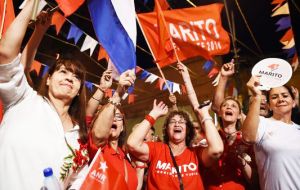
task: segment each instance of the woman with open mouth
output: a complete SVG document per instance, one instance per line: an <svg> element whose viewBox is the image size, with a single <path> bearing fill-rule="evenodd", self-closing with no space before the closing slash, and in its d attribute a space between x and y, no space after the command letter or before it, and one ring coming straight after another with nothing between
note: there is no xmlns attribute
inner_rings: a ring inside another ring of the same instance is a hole
<svg viewBox="0 0 300 190"><path fill-rule="evenodd" d="M215 127L209 114L210 105L209 105L197 110L198 116L202 122L202 126L206 136L208 146L204 148L200 147L192 148L191 143L194 136L193 126L189 116L185 111L173 111L166 118L163 131L164 138L164 142L144 142L144 138L150 129L154 124L156 119L167 114L168 110L167 106L162 102L157 103L154 99L153 108L145 118L131 134L128 138L127 143L129 151L134 157L141 161L149 163L149 170L147 182L147 189L179 189L184 190L204 189L202 180L199 171L199 163L207 166L211 165L221 154L223 150L223 145Z"/></svg>
<svg viewBox="0 0 300 190"><path fill-rule="evenodd" d="M121 98L121 94L124 93L124 88L132 85L135 80L135 76L133 71L129 70L121 74L120 77L118 86L113 96L109 99L108 103L101 108L98 113L96 113L94 121L91 124L91 130L89 138L89 152L91 160L95 156L99 148L101 148L101 151L106 162L109 162L113 167L112 169L123 177L122 179L127 186L128 190L136 190L138 184L136 170L132 166L123 149L125 137L126 137L126 128L125 124L124 115L121 111L120 104ZM125 187L117 187L121 189Z"/></svg>
<svg viewBox="0 0 300 190"><path fill-rule="evenodd" d="M219 133L223 141L224 145L224 152L218 161L212 167L201 169L204 182L205 188L210 190L215 189L223 189L227 190L236 189L242 190L245 189L257 189L258 182L255 174L256 172L256 167L254 159L253 147L246 144L242 141L242 132L240 131L241 125L240 118L241 120L241 108L240 104L237 100L232 97L227 97L222 103L219 110L218 114L221 120L220 125Z"/></svg>

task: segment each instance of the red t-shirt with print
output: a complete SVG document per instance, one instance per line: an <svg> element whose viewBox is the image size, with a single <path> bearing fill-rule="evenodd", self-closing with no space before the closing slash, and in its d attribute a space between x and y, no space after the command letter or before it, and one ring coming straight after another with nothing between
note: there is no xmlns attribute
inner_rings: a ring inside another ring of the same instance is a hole
<svg viewBox="0 0 300 190"><path fill-rule="evenodd" d="M180 186L176 170L173 163L168 145L160 142L146 142L149 148L149 162L150 162L148 174L147 185L148 189L179 189ZM184 189L187 190L204 190L203 185L201 177L199 173L199 165L198 158L196 153L196 149L192 149L186 148L183 153L175 157L175 159L182 177Z"/></svg>
<svg viewBox="0 0 300 190"><path fill-rule="evenodd" d="M127 188L123 188L119 187L121 189L119 190L125 189L132 190L136 190L138 183L137 174L135 168L133 168L129 162L125 157L126 156L122 149L118 147L118 152L113 149L110 145L107 144L102 147L101 147L104 159L111 164L118 173L125 177L125 164L128 177L127 184ZM93 159L97 152L99 148L92 142L92 139L91 134L89 134L88 149L90 160L94 160Z"/></svg>

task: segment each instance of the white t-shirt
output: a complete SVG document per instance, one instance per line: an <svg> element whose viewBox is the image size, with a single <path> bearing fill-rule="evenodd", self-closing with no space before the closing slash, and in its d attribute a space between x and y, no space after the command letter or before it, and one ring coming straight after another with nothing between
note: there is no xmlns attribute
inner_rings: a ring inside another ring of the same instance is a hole
<svg viewBox="0 0 300 190"><path fill-rule="evenodd" d="M259 176L260 184L262 190L293 190L300 189L300 126L296 124L287 124L283 122L276 120L272 118L268 118L260 117L258 132L258 137L255 146L255 153Z"/></svg>
<svg viewBox="0 0 300 190"><path fill-rule="evenodd" d="M75 127L70 131L65 133L59 116L52 105L47 100L36 93L28 84L24 74L23 67L20 63L20 55L8 64L0 65L0 98L3 103L5 111L3 119L0 128L0 190L39 190L43 185L43 168L52 167L55 176L59 179L61 168L64 162L64 158L70 154L71 152L67 146L65 139L73 148L78 149L80 144L76 140L80 137L78 132L79 126ZM70 177L63 182L70 181Z"/></svg>

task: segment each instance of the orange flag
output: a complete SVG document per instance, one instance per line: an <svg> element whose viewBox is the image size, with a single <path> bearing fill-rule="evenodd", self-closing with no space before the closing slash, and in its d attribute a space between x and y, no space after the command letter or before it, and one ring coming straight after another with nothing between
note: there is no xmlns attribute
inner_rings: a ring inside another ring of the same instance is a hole
<svg viewBox="0 0 300 190"><path fill-rule="evenodd" d="M35 70L37 74L38 75L39 75L41 67L41 63L35 60L34 60L31 67L31 70Z"/></svg>
<svg viewBox="0 0 300 190"><path fill-rule="evenodd" d="M170 6L168 2L166 1L168 0L158 0L158 2L160 6L161 9L164 10L168 10ZM155 1L154 13L155 12L157 11L157 6Z"/></svg>
<svg viewBox="0 0 300 190"><path fill-rule="evenodd" d="M56 1L58 4L60 8L64 13L64 14L66 17L74 13L84 2L84 0L56 0Z"/></svg>
<svg viewBox="0 0 300 190"><path fill-rule="evenodd" d="M230 39L228 33L223 29L220 14L224 4L217 3L209 5L192 8L178 9L162 11L166 25L166 29L170 35L175 46L178 56L181 61L194 57L201 56L207 59L211 59L211 56L227 54L230 49ZM176 57L170 52L160 50L159 41L160 40L159 33L159 23L157 23L157 14L154 12L150 13L146 13L138 14L139 21L147 40L156 59L161 67L177 62ZM168 50L168 42L163 50ZM166 52L162 58L162 52ZM166 43L167 39L165 39Z"/></svg>
<svg viewBox="0 0 300 190"><path fill-rule="evenodd" d="M127 185L125 180L124 177L115 170L109 160L105 160L101 151L101 148L99 148L96 155L93 160L89 168L89 171L80 189L81 190L89 190L93 189L102 190L118 190L122 189L123 190L128 190Z"/></svg>
<svg viewBox="0 0 300 190"><path fill-rule="evenodd" d="M155 0L155 4L157 17L158 32L159 36L158 43L158 47L160 51L156 52L159 54L156 56L155 57L157 62L159 63L159 62L168 58L174 56L175 50L173 46L171 41L171 37L167 29L167 25L161 8L159 3L158 0Z"/></svg>
<svg viewBox="0 0 300 190"><path fill-rule="evenodd" d="M1 1L0 6L0 40L5 33L7 29L14 19L15 17L14 9L13 5L13 1L11 0L7 0L5 5L5 1Z"/></svg>
<svg viewBox="0 0 300 190"><path fill-rule="evenodd" d="M65 17L58 12L56 12L58 11L54 12L53 17L52 15L51 25L55 25L56 26L56 30L57 34L58 35L66 19Z"/></svg>

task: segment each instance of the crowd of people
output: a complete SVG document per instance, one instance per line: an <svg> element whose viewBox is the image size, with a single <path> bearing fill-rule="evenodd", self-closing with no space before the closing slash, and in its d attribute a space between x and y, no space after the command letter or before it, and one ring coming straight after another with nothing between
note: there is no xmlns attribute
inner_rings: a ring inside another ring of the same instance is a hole
<svg viewBox="0 0 300 190"><path fill-rule="evenodd" d="M42 12L38 17L34 33L22 53L20 54L21 45L30 19L34 1L28 0L27 4L15 19L0 42L0 98L5 111L0 128L0 190L39 189L43 186L43 169L50 166L60 182L62 189L79 189L93 160L99 151L121 177L124 182L120 189L138 190L143 189L175 189L186 190L203 189L214 190L218 189L231 190L255 189L267 190L300 189L300 146L296 143L300 141L299 108L299 92L295 87L283 86L273 88L266 92L259 90L260 76L253 76L246 85L252 95L249 99L249 110L244 114L240 102L233 97L225 97L227 80L235 73L234 61L224 64L221 69L219 82L215 90L212 101L199 103L186 66L179 62L177 67L186 87L187 95L194 113L178 110L175 94L171 94L169 98L173 105L170 109L164 102L154 99L152 108L146 116L129 131L126 125L126 118L121 106L122 96L126 89L134 84L136 77L133 70L124 71L120 76L117 87L111 98L103 106L105 92L113 84L112 71L108 69L102 75L96 92L87 100L84 82L86 71L79 61L69 58L58 58L38 85L28 73L40 42L50 23L52 13ZM163 139L155 137L155 121L164 116ZM216 127L210 112L214 112L219 116L220 126ZM194 121L191 117L192 113L197 117Z"/></svg>

